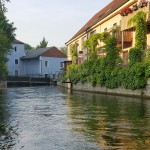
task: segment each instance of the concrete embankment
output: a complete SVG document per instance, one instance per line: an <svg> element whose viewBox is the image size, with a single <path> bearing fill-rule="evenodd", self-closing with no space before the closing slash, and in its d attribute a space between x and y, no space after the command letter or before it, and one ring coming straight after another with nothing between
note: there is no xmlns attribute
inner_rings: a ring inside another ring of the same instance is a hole
<svg viewBox="0 0 150 150"><path fill-rule="evenodd" d="M57 85L65 87L70 89L72 86L72 90L83 91L88 92L101 93L105 94L118 95L129 96L134 97L149 98L150 98L150 79L149 79L145 88L135 90L127 89L123 88L125 87L121 87L113 89L109 89L105 87L103 87L99 85L93 86L89 83L83 83L85 84L79 83L77 83L76 85L72 85L71 87L71 83L62 83L58 82Z"/></svg>

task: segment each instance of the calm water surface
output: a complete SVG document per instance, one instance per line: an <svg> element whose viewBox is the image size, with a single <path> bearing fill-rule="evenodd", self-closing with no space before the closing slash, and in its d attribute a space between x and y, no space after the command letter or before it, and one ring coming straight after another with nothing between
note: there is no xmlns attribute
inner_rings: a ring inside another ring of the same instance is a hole
<svg viewBox="0 0 150 150"><path fill-rule="evenodd" d="M71 94L66 90L56 87L51 86L49 87L31 87L11 88L0 90L0 150L129 150L150 150L150 100L142 100L137 98L121 97L75 92Z"/></svg>

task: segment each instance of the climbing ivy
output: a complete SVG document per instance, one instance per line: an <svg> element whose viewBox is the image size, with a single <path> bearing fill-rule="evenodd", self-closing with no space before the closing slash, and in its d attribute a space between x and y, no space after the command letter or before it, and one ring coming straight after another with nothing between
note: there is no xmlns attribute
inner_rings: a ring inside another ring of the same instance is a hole
<svg viewBox="0 0 150 150"><path fill-rule="evenodd" d="M67 77L74 83L80 82L84 83L85 82L90 82L94 87L97 83L108 88L116 88L120 86L122 86L128 89L135 89L142 88L146 85L146 81L149 76L150 78L150 55L148 54L145 61L143 62L144 51L146 48L146 14L143 12L139 12L133 18L129 20L128 25L134 24L136 26L135 29L135 35L136 33L135 42L135 47L129 50L129 65L125 67L123 67L122 62L122 60L119 55L120 50L117 47L117 41L115 37L106 32L99 34L98 33L90 36L90 37L84 44L85 48L87 48L89 52L89 60L88 60L83 63L79 65L70 65L68 69ZM99 41L101 41L105 43L104 47L106 52L106 56L102 58L98 58L98 45Z"/></svg>
<svg viewBox="0 0 150 150"><path fill-rule="evenodd" d="M77 46L78 48L78 43L76 43L72 45L71 48L71 53L73 64L77 64L78 53Z"/></svg>
<svg viewBox="0 0 150 150"><path fill-rule="evenodd" d="M146 13L142 11L139 12L132 18L128 21L128 25L131 26L132 23L135 27L135 47L141 50L145 50L147 45L147 35L146 37L147 30L146 17Z"/></svg>

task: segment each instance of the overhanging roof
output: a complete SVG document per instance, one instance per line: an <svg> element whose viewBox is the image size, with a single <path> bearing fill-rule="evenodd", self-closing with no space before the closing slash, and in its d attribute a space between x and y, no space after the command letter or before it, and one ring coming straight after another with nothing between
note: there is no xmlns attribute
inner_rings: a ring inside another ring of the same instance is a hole
<svg viewBox="0 0 150 150"><path fill-rule="evenodd" d="M77 37L81 34L85 32L89 29L94 25L100 21L108 16L116 10L127 2L129 1L127 0L114 0L105 7L93 16L80 30L70 39L67 43Z"/></svg>
<svg viewBox="0 0 150 150"><path fill-rule="evenodd" d="M22 57L21 59L23 60L28 59L32 59L40 57L38 56L49 57L62 58L66 58L66 55L57 48L54 46L52 47L42 48L36 49L38 50L33 50L27 51L26 56Z"/></svg>

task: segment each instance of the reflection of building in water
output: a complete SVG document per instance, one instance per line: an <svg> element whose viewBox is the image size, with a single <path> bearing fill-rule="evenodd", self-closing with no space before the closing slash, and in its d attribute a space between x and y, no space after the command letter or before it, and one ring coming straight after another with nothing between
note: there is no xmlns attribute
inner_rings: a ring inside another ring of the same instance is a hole
<svg viewBox="0 0 150 150"><path fill-rule="evenodd" d="M68 104L68 114L69 122L73 127L73 132L77 132L83 135L88 135L89 140L95 141L96 145L97 145L103 149L113 149L117 148L121 150L132 149L145 149L150 146L149 132L150 130L149 126L150 124L149 117L145 115L148 113L146 108L147 104L139 99L129 98L127 99L123 97L118 97L99 95L94 94L94 96L86 93L81 95L78 94L70 97L67 102Z"/></svg>

